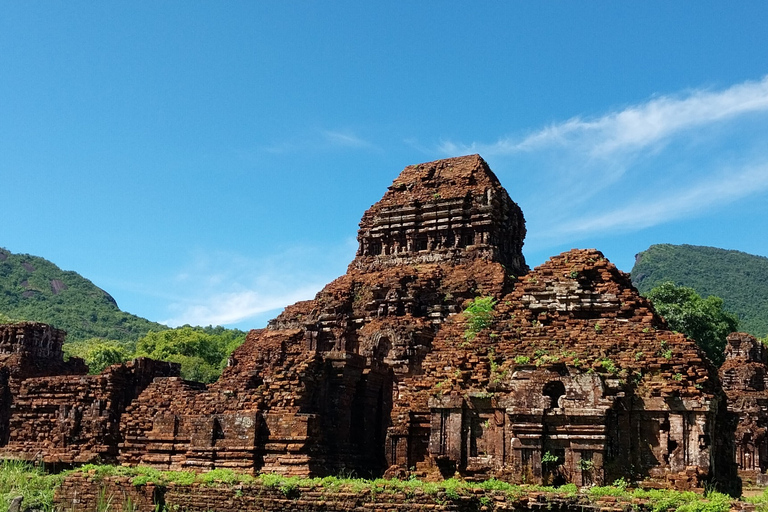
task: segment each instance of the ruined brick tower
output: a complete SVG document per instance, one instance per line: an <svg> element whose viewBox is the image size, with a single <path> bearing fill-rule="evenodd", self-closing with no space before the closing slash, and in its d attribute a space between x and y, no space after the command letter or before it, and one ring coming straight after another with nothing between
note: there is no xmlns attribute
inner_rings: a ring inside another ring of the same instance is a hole
<svg viewBox="0 0 768 512"><path fill-rule="evenodd" d="M359 248L345 275L328 284L314 299L289 306L264 329L251 331L217 383L207 386L173 377L155 377L121 413L116 459L123 464L147 464L164 469L209 469L221 467L299 475L331 474L352 470L361 475L406 474L501 478L512 481L590 484L608 482L620 477L688 488L734 477L733 452L727 440L724 398L716 370L691 340L670 331L625 275L595 250L571 250L530 271L521 252L526 231L522 213L478 154L406 167L381 200L364 213L358 234ZM488 297L495 303L489 321L475 332L469 330L466 309L476 297Z"/></svg>
<svg viewBox="0 0 768 512"><path fill-rule="evenodd" d="M500 263L516 276L528 270L521 250L526 231L522 211L511 199L487 165L478 155L473 155L406 167L381 200L366 211L362 219L358 236L359 247L353 267L360 269L382 268L388 266L443 262L457 263L477 258Z"/></svg>

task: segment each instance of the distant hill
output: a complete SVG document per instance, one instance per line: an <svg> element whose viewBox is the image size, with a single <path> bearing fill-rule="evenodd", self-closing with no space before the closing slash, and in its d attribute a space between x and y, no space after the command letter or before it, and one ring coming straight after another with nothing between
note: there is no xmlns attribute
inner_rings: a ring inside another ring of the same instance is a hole
<svg viewBox="0 0 768 512"><path fill-rule="evenodd" d="M25 320L45 322L68 332L67 341L73 342L96 337L127 342L134 342L150 330L159 331L168 327L122 311L118 307L116 302L109 294L75 272L62 270L46 259L25 254L14 254L0 247L0 319Z"/></svg>
<svg viewBox="0 0 768 512"><path fill-rule="evenodd" d="M654 245L637 255L635 264L631 272L632 281L641 293L645 294L661 282L668 281L695 289L702 296L716 295L723 299L725 309L738 315L740 322L739 329L760 337L768 335L768 258L737 251L701 246L660 244Z"/></svg>

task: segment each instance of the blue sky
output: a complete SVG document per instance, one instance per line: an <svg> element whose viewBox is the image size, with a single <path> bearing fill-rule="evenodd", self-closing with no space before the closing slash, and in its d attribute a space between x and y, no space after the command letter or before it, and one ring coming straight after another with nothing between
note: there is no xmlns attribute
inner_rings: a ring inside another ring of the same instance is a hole
<svg viewBox="0 0 768 512"><path fill-rule="evenodd" d="M163 323L261 327L285 305L314 295L323 285L344 272L355 251L357 223L405 165L479 152L523 210L529 227L524 253L532 267L571 247L596 247L625 272L631 269L635 254L658 242L708 245L768 256L768 5L764 2L381 2L0 2L0 248L46 257L64 269L77 271L113 295L122 309Z"/></svg>

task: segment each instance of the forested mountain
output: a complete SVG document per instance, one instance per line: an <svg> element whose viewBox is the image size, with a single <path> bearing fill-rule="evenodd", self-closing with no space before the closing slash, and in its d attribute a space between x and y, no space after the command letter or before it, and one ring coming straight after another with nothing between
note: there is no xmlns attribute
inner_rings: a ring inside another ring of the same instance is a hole
<svg viewBox="0 0 768 512"><path fill-rule="evenodd" d="M635 264L631 272L632 281L641 293L646 294L657 285L666 281L692 288L704 297L715 295L723 299L725 309L739 316L739 329L760 337L768 335L768 258L736 251L702 246L661 244L654 245L637 255Z"/></svg>
<svg viewBox="0 0 768 512"><path fill-rule="evenodd" d="M151 330L158 331L168 327L122 311L109 294L75 272L62 270L46 259L25 254L14 254L0 247L0 321L17 320L40 321L68 331L67 340L73 342L94 338L103 338L132 344Z"/></svg>

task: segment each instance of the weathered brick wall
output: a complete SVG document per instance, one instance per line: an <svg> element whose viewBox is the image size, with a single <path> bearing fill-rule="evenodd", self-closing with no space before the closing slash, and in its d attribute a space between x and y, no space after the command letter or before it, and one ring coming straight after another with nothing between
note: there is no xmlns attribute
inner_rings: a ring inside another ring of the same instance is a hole
<svg viewBox="0 0 768 512"><path fill-rule="evenodd" d="M415 466L422 471L440 470L446 476L459 472L516 480L571 481L581 484L598 483L620 477L654 478L681 486L697 486L716 469L710 466L718 401L722 400L717 373L692 340L666 330L666 325L632 286L629 278L595 250L574 250L554 258L520 278L512 292L498 295L492 325L467 340L463 315L452 317L442 324L423 363L423 373L403 380L392 416L390 462L404 469ZM546 453L559 460L548 469L541 461ZM698 468L692 478L686 470L690 465Z"/></svg>
<svg viewBox="0 0 768 512"><path fill-rule="evenodd" d="M726 359L720 369L720 376L728 399L727 408L737 425L735 433L735 460L741 477L747 481L764 485L768 483L765 473L768 468L768 400L768 354L764 345L753 336L745 333L733 333L728 336L725 353Z"/></svg>
<svg viewBox="0 0 768 512"><path fill-rule="evenodd" d="M25 379L53 375L79 375L86 374L88 370L83 360L76 357L65 363L62 356L62 345L66 332L38 322L22 322L11 324L0 324L0 447L5 446L9 439L11 432L10 422L12 405L22 383Z"/></svg>
<svg viewBox="0 0 768 512"><path fill-rule="evenodd" d="M234 393L218 392L207 392L205 385L189 382L175 377L155 380L127 409L121 420L121 432L124 440L120 447L119 461L124 464L143 464L170 470L192 469L205 470L222 467L251 471L257 466L256 457L258 442L257 437L261 428L262 416L257 410L244 408Z"/></svg>
<svg viewBox="0 0 768 512"><path fill-rule="evenodd" d="M141 358L125 364L111 366L99 375L76 375L32 378L22 381L10 411L9 429L10 433L7 445L1 452L3 456L42 460L53 463L83 463L98 460L112 460L116 457L119 440L119 419L126 407L154 377L178 374L178 365Z"/></svg>
<svg viewBox="0 0 768 512"><path fill-rule="evenodd" d="M432 263L443 261L461 262L477 258L501 262L512 274L520 274L528 270L521 250L526 231L522 210L510 198L484 160L478 154L407 166L390 187L382 199L365 212L360 224L358 254L351 267L370 270L397 265Z"/></svg>
<svg viewBox="0 0 768 512"><path fill-rule="evenodd" d="M181 512L283 512L287 511L306 512L380 512L384 511L421 512L452 511L456 512L507 511L610 512L625 510L633 504L636 511L645 509L643 502L617 502L616 498L605 497L605 501L590 503L581 498L536 492L513 499L502 492L477 490L458 497L450 497L444 492L428 494L419 489L406 492L372 492L367 489L361 492L343 491L330 491L313 487L286 489L266 487L257 484L243 485L171 485L166 488L151 485L134 486L125 478L106 478L98 481L91 476L75 473L67 478L64 483L56 492L54 503L62 512L96 512L98 503L109 503L109 507L100 510L127 511L129 502L136 511L151 512L160 502L169 510Z"/></svg>
<svg viewBox="0 0 768 512"><path fill-rule="evenodd" d="M54 501L56 509L62 512L152 512L157 510L156 504L163 502L164 490L159 488L152 484L134 486L128 477L97 478L91 474L76 472L67 477L55 491Z"/></svg>
<svg viewBox="0 0 768 512"><path fill-rule="evenodd" d="M8 368L10 372L12 391L15 393L22 380L33 377L59 375L86 374L88 370L82 359L74 358L67 362L63 360L62 346L66 332L38 322L22 322L10 324L0 324L0 365Z"/></svg>
<svg viewBox="0 0 768 512"><path fill-rule="evenodd" d="M314 299L290 306L264 329L251 331L217 382L207 387L172 378L156 379L128 406L120 424L119 462L170 469L230 467L295 475L332 475L345 468L363 474L407 474L501 478L527 481L599 483L621 476L683 487L699 487L705 479L730 478L733 454L726 440L731 439L717 372L691 339L672 332L621 272L594 249L565 252L529 273L522 254L525 226L522 214L480 156L474 155L406 167L381 200L364 214L358 235L360 247L346 274L327 285ZM49 442L70 420L68 398L82 392L62 385L59 402L30 401L28 409L40 406L37 416L51 422L43 437ZM478 295L497 299L491 324L469 337L463 309ZM30 398L53 393L41 383L28 385ZM100 391L94 390L86 401L102 412ZM88 416L102 422L100 413Z"/></svg>

